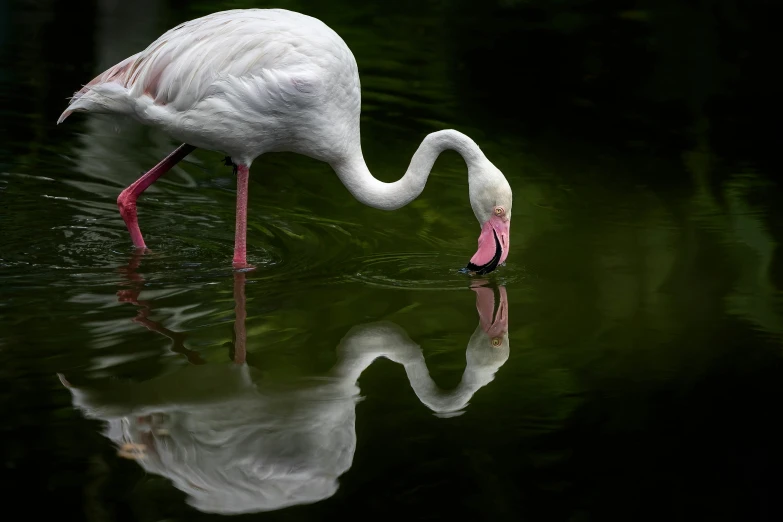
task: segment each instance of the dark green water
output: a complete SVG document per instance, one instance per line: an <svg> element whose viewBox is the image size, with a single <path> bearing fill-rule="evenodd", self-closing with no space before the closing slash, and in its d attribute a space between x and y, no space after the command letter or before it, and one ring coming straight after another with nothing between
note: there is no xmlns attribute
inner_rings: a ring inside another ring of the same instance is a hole
<svg viewBox="0 0 783 522"><path fill-rule="evenodd" d="M780 520L781 431L777 426L783 390L783 327L777 247L782 232L776 175L736 98L762 104L732 82L732 57L712 55L723 36L696 10L625 11L561 1L558 13L543 2L401 3L394 7L355 2L281 2L274 5L317 15L342 34L358 59L363 86L363 144L370 169L387 182L401 176L424 134L440 128L454 127L472 136L508 178L515 193L511 248L507 265L478 283L457 272L473 254L479 230L469 206L465 166L457 155L443 155L420 199L391 214L359 205L324 164L284 153L259 159L250 173L249 260L259 268L245 276L232 273L235 180L219 154L199 150L145 193L139 204L140 223L151 252L136 256L114 202L119 192L178 145L164 135L129 121L77 115L58 128L53 124L73 90L178 22L224 8L251 4L142 0L132 3L93 1L0 3L2 134L0 144L0 473L4 503L32 516L98 521L202 520L220 517L210 512L248 511L247 519L318 520L392 516L420 520ZM486 335L479 319L493 305L508 316L508 336ZM656 56L636 38L667 35ZM522 81L507 74L508 67L527 69ZM232 364L245 345L247 365Z"/></svg>

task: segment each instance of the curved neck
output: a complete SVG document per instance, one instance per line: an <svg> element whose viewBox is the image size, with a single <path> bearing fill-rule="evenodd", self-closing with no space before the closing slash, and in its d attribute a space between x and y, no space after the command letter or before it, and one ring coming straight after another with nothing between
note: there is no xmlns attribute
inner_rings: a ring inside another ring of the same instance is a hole
<svg viewBox="0 0 783 522"><path fill-rule="evenodd" d="M420 360L405 365L405 370L410 384L419 401L435 413L455 413L465 408L477 391L494 379L496 368L475 367L469 364L465 368L463 375L457 387L449 391L443 390L434 382L422 357Z"/></svg>
<svg viewBox="0 0 783 522"><path fill-rule="evenodd" d="M426 136L413 156L406 172L400 180L392 183L385 183L375 178L370 172L364 160L360 146L343 158L332 163L333 168L345 186L357 200L369 206L384 210L395 210L408 204L420 195L424 188L434 163L440 154L446 150L454 150L462 156L468 167L469 173L475 171L475 167L487 159L476 143L466 135L454 130L442 130Z"/></svg>
<svg viewBox="0 0 783 522"><path fill-rule="evenodd" d="M493 381L498 368L504 364L506 359L483 361L467 356L472 346L489 341L480 324L471 338L466 355L466 366L460 382L457 387L449 391L442 390L432 379L420 347L408 337L404 330L392 323L372 323L353 328L341 342L340 350L341 354L339 362L332 370L332 374L338 381L347 385L355 386L362 373L378 358L384 357L403 366L411 386L419 401L436 413L453 413L462 410L478 390Z"/></svg>

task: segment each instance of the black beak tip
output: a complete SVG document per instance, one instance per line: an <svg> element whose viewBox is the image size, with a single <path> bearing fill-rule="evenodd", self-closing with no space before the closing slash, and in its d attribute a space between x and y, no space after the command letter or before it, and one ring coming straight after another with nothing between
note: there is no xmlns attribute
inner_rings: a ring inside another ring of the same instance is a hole
<svg viewBox="0 0 783 522"><path fill-rule="evenodd" d="M472 263L468 263L466 267L460 270L460 272L465 274L472 275L485 275L495 270L497 265L493 266L490 264L479 266Z"/></svg>
<svg viewBox="0 0 783 522"><path fill-rule="evenodd" d="M502 254L502 247L496 232L493 232L495 243L495 252L492 258L488 263L479 266L469 262L467 266L460 271L460 272L472 275L485 275L495 270L499 264L500 258Z"/></svg>

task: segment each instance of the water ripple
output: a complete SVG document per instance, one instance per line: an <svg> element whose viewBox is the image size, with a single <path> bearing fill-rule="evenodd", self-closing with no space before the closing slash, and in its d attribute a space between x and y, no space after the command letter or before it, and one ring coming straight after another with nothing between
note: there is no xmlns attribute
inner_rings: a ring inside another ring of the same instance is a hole
<svg viewBox="0 0 783 522"><path fill-rule="evenodd" d="M365 256L356 260L358 266L350 275L346 276L346 280L359 282L372 286L387 288L442 291L463 290L471 285L474 278L459 271L467 262L463 256L433 252L402 252L400 253L376 254ZM504 285L522 278L522 273L501 268L501 272L490 274L488 278L502 278Z"/></svg>

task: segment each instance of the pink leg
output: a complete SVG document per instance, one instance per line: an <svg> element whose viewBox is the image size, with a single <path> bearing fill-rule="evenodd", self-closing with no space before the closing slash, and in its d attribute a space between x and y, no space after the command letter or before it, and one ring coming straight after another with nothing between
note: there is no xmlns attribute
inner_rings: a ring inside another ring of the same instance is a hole
<svg viewBox="0 0 783 522"><path fill-rule="evenodd" d="M187 144L183 144L135 182L121 192L117 200L118 207L121 215L130 233L134 246L138 248L145 248L146 246L139 228L137 216L136 201L139 195L145 191L148 187L196 148Z"/></svg>
<svg viewBox="0 0 783 522"><path fill-rule="evenodd" d="M247 205L248 191L249 167L245 165L237 165L237 203L236 216L235 245L233 261L234 268L243 268L248 267L246 260L246 243L247 221Z"/></svg>

